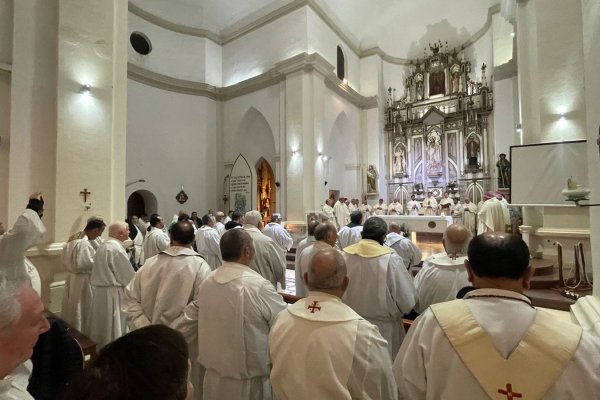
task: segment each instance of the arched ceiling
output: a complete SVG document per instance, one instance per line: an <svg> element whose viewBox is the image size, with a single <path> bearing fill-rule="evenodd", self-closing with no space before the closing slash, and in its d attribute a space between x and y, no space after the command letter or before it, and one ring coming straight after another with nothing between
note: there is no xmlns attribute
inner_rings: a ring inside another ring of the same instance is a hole
<svg viewBox="0 0 600 400"><path fill-rule="evenodd" d="M485 25L490 7L499 4L501 0L463 0L459 1L435 0L310 0L303 3L313 3L323 10L336 25L362 50L379 47L390 56L401 58L411 58L422 57L423 47L440 39L448 42L450 47L462 45ZM253 22L280 8L302 3L301 0L130 0L137 6L168 21L194 28L208 30L220 35L224 35Z"/></svg>

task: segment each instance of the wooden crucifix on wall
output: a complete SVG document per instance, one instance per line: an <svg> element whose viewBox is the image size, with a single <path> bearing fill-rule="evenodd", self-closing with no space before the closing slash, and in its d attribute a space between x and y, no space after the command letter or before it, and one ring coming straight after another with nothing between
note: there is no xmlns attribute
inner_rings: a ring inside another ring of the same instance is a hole
<svg viewBox="0 0 600 400"><path fill-rule="evenodd" d="M91 195L91 192L88 191L87 188L84 188L83 191L80 191L80 195L83 195L84 199L84 203L88 201L87 200L88 195Z"/></svg>

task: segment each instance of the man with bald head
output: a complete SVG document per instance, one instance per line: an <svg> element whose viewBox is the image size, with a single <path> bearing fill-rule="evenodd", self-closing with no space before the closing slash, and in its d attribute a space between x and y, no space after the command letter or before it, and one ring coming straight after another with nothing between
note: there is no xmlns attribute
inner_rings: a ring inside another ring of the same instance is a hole
<svg viewBox="0 0 600 400"><path fill-rule="evenodd" d="M101 244L94 256L94 263L90 279L93 294L88 319L89 335L97 344L99 349L110 342L127 333L126 314L121 309L125 288L133 278L135 274L122 242L128 239L129 233L129 227L127 223L118 220L109 226L109 238Z"/></svg>
<svg viewBox="0 0 600 400"><path fill-rule="evenodd" d="M388 233L385 241L385 245L395 250L398 255L402 258L404 265L408 270L412 265L417 265L421 262L422 254L420 250L409 238L404 236L405 234L401 229L399 224L395 222L390 222L388 229Z"/></svg>
<svg viewBox="0 0 600 400"><path fill-rule="evenodd" d="M445 251L431 256L423 262L423 266L414 279L415 287L418 299L414 309L417 313L422 313L432 304L456 299L458 291L469 284L464 263L467 257L467 249L472 237L471 231L462 224L452 224L445 230L442 241Z"/></svg>
<svg viewBox="0 0 600 400"><path fill-rule="evenodd" d="M318 225L315 229L315 242L303 250L296 258L295 278L296 292L296 296L304 296L308 295L308 289L304 281L304 274L308 271L313 258L320 250L330 248L335 246L338 238L338 234L333 223L326 222Z"/></svg>
<svg viewBox="0 0 600 400"><path fill-rule="evenodd" d="M271 382L275 396L279 399L360 399L396 399L397 391L391 369L391 363L386 343L376 327L361 317L341 301L349 281L343 256L332 247L320 248L311 260L311 264L303 279L310 290L308 297L303 298L280 313L269 335L269 352L272 365Z"/></svg>
<svg viewBox="0 0 600 400"><path fill-rule="evenodd" d="M394 371L401 398L410 399L501 399L508 398L557 400L562 399L596 399L600 390L600 341L591 337L578 326L532 306L529 298L522 294L528 288L532 272L529 262L529 250L524 241L517 236L500 233L485 233L472 239L468 248L468 258L465 262L468 278L475 288L461 299L433 305L415 320L394 362Z"/></svg>
<svg viewBox="0 0 600 400"><path fill-rule="evenodd" d="M274 240L262 233L263 224L261 214L256 210L252 210L245 213L243 229L252 237L255 254L251 262L250 267L251 268L273 284L274 287L278 289L278 285L285 290L285 280L286 262L283 253Z"/></svg>

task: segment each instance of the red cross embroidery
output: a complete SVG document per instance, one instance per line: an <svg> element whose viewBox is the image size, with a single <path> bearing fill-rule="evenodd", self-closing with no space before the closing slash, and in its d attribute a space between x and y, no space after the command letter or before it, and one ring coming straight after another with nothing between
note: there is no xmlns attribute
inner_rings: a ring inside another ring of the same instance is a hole
<svg viewBox="0 0 600 400"><path fill-rule="evenodd" d="M506 390L502 389L498 389L498 393L502 394L507 396L507 400L512 400L515 398L522 398L522 394L521 393L517 393L512 391L512 386L509 382L506 385Z"/></svg>
<svg viewBox="0 0 600 400"><path fill-rule="evenodd" d="M321 310L321 306L319 306L319 302L317 301L313 301L313 303L307 307L310 311L312 313L316 313L314 312L319 311Z"/></svg>

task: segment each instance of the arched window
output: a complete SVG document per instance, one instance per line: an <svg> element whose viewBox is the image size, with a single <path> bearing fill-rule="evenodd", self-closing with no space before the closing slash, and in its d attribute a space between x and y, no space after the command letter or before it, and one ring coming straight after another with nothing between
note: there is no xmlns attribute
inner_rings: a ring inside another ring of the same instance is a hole
<svg viewBox="0 0 600 400"><path fill-rule="evenodd" d="M343 51L340 46L337 46L337 75L340 80L344 80L346 78L345 65L345 59Z"/></svg>

